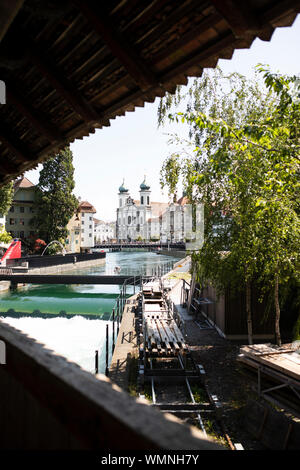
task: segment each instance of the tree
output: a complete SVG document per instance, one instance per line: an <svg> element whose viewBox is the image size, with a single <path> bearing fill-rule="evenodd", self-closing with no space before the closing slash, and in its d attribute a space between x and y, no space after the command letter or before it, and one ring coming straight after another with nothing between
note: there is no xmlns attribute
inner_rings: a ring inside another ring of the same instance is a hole
<svg viewBox="0 0 300 470"><path fill-rule="evenodd" d="M5 215L6 215L8 211L12 204L13 196L14 192L13 187L13 181L9 183L1 186L0 189L0 214Z"/></svg>
<svg viewBox="0 0 300 470"><path fill-rule="evenodd" d="M1 186L0 189L0 212L3 216L7 214L8 211L12 204L14 190L13 192L13 182ZM4 243L8 243L10 242L12 238L10 234L6 232L6 231L4 227L0 227L0 242Z"/></svg>
<svg viewBox="0 0 300 470"><path fill-rule="evenodd" d="M66 148L44 163L40 173L39 182L37 186L37 214L33 221L39 235L47 243L54 240L64 241L68 233L66 227L69 221L73 215L78 205L78 201L72 193L75 186L74 177L73 157L70 148Z"/></svg>
<svg viewBox="0 0 300 470"><path fill-rule="evenodd" d="M258 280L264 287L265 292L272 289L276 314L275 328L277 345L281 343L279 327L280 312L279 287L296 275L299 258L299 127L300 120L299 97L299 82L297 77L289 77L273 74L266 68L260 67L257 72L264 74L264 87L257 81L251 83L236 73L226 78L218 69L213 78L204 77L190 94L195 98L193 107L188 103L187 112L170 115L170 119L181 120L190 124L190 133L196 145L192 156L182 158L178 155L169 157L162 168L162 185L170 186L170 177L174 188L178 181L178 175L169 171L168 161L173 161L171 168L179 167L189 198L206 203L206 210L210 215L206 226L206 235L203 247L194 258L198 259L197 265L204 277L210 278L223 289L227 283L243 278L246 286L246 302L249 342L252 342L250 301L252 280ZM224 209L231 223L218 225L217 231L215 220ZM170 106L170 100L159 108L165 115ZM226 91L218 85L220 78L227 80ZM181 160L175 166L174 159Z"/></svg>

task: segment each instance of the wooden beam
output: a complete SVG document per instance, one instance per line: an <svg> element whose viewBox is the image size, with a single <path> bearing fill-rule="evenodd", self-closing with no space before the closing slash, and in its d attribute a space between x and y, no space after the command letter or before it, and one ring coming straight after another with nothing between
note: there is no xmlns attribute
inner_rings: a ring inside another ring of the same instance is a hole
<svg viewBox="0 0 300 470"><path fill-rule="evenodd" d="M1 0L0 3L0 43L14 19L23 5L24 1L25 0Z"/></svg>
<svg viewBox="0 0 300 470"><path fill-rule="evenodd" d="M22 143L9 131L5 125L1 122L0 125L0 140L4 146L6 146L15 156L17 161L20 162L26 162L33 161L34 157L29 155L25 149L23 149Z"/></svg>
<svg viewBox="0 0 300 470"><path fill-rule="evenodd" d="M0 160L0 173L3 175L12 175L18 171L19 165L14 164L5 158L4 159L1 155Z"/></svg>
<svg viewBox="0 0 300 470"><path fill-rule="evenodd" d="M158 84L157 80L154 74L138 55L134 50L134 48L127 43L126 38L123 37L112 24L108 16L97 8L95 2L90 2L78 0L71 0L72 2L79 10L86 19L90 25L106 44L114 55L123 65L133 79L142 90L145 90Z"/></svg>
<svg viewBox="0 0 300 470"><path fill-rule="evenodd" d="M15 106L19 112L27 118L35 128L39 130L50 142L63 141L64 139L63 135L57 130L41 112L34 109L26 99L17 92L16 88L10 82L6 80L7 104L11 104Z"/></svg>
<svg viewBox="0 0 300 470"><path fill-rule="evenodd" d="M56 90L69 104L74 110L78 114L82 117L84 121L90 124L93 123L98 123L101 117L93 108L68 78L66 78L64 72L58 69L52 62L49 54L45 57L38 46L32 41L26 39L29 58L40 71L45 78L49 81Z"/></svg>
<svg viewBox="0 0 300 470"><path fill-rule="evenodd" d="M246 35L253 34L259 32L262 28L261 24L258 17L254 15L250 8L245 4L247 3L235 0L210 0L216 9L223 17L227 22L234 35L238 38L243 37Z"/></svg>

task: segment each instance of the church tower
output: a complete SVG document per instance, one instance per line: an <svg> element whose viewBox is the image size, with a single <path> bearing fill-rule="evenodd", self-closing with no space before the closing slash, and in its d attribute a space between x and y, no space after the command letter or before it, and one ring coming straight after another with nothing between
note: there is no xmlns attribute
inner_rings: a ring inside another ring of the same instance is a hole
<svg viewBox="0 0 300 470"><path fill-rule="evenodd" d="M124 224L124 213L126 205L126 202L129 196L129 191L125 188L124 183L124 178L123 181L119 189L118 198L119 196L119 207L117 208L116 227L116 236L118 240L119 241L126 238L126 228Z"/></svg>
<svg viewBox="0 0 300 470"><path fill-rule="evenodd" d="M146 182L146 176L145 176L143 181L140 186L140 205L143 206L150 206L150 193L151 195L150 187Z"/></svg>
<svg viewBox="0 0 300 470"><path fill-rule="evenodd" d="M128 189L125 188L124 184L124 180L123 178L123 182L119 188L119 195L118 193L119 199L119 208L124 207L126 203L126 201L129 195L129 193Z"/></svg>

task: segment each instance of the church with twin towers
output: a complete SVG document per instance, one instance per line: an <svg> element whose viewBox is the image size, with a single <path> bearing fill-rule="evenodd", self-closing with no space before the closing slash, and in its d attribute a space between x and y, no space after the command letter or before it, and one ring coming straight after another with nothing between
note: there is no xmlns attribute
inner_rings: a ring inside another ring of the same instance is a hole
<svg viewBox="0 0 300 470"><path fill-rule="evenodd" d="M185 194L175 202L168 203L151 201L151 188L145 177L139 187L139 198L134 200L129 191L125 186L125 181L120 185L118 193L118 205L116 217L116 237L118 242L141 241L159 241L164 243L170 241L171 243L182 242L192 242L196 236L197 225L202 216L202 211L200 206L192 206L189 202Z"/></svg>

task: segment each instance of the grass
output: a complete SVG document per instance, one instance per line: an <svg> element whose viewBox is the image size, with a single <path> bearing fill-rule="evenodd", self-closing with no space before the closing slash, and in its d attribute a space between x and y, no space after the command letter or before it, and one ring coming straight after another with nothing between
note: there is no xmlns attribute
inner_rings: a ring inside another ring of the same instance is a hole
<svg viewBox="0 0 300 470"><path fill-rule="evenodd" d="M207 395L205 390L196 385L192 385L191 388L192 394L193 392L194 399L196 403L202 403L208 401Z"/></svg>
<svg viewBox="0 0 300 470"><path fill-rule="evenodd" d="M186 272L176 272L178 273L169 274L171 275L167 276L167 279L183 279L187 281L190 281L191 279L191 274L190 274Z"/></svg>
<svg viewBox="0 0 300 470"><path fill-rule="evenodd" d="M137 381L138 371L138 358L136 357L128 357L127 361L128 373L128 392L131 396L138 397Z"/></svg>

